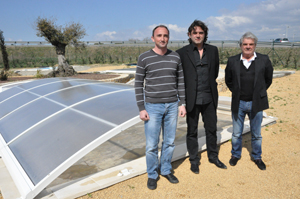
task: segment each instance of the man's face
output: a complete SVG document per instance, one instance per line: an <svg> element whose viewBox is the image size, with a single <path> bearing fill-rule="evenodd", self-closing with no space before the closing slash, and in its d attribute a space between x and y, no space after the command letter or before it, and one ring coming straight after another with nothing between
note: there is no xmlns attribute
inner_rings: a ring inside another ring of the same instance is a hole
<svg viewBox="0 0 300 199"><path fill-rule="evenodd" d="M158 27L154 32L154 36L151 37L152 41L155 42L155 46L157 46L159 48L166 48L168 43L169 38L169 34L166 28L162 27Z"/></svg>
<svg viewBox="0 0 300 199"><path fill-rule="evenodd" d="M189 31L188 35L189 37L195 45L203 44L205 36L205 34L202 28L198 26L195 26L193 30L192 29L191 34Z"/></svg>
<svg viewBox="0 0 300 199"><path fill-rule="evenodd" d="M248 38L244 38L244 39L241 45L241 49L242 51L243 57L247 57L249 58L253 56L254 54L254 53L256 46L254 39Z"/></svg>

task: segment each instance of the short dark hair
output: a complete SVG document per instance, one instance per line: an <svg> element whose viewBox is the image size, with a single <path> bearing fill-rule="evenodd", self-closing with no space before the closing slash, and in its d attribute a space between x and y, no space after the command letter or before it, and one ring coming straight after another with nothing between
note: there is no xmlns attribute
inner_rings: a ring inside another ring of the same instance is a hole
<svg viewBox="0 0 300 199"><path fill-rule="evenodd" d="M170 35L169 30L165 25L159 25L155 27L152 32L152 36L154 37L154 33L157 28L161 27L166 28L167 32L168 30L168 35Z"/></svg>
<svg viewBox="0 0 300 199"><path fill-rule="evenodd" d="M204 40L204 44L207 40L208 36L208 28L205 23L199 20L194 20L194 21L190 26L188 29L188 35L192 33L192 32L195 28L197 26L201 27L201 28L204 32L205 36ZM192 41L190 38L188 39L189 43L192 43Z"/></svg>

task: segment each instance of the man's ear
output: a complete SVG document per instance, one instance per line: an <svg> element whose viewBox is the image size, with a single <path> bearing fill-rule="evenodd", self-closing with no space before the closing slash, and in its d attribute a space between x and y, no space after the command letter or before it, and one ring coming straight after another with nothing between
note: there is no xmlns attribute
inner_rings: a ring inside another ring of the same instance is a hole
<svg viewBox="0 0 300 199"><path fill-rule="evenodd" d="M154 42L154 38L155 37L151 36L152 41Z"/></svg>

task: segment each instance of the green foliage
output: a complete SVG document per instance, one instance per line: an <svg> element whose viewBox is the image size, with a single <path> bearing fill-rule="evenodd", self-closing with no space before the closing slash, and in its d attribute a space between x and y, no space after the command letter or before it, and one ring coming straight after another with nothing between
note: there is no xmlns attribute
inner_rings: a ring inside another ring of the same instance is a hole
<svg viewBox="0 0 300 199"><path fill-rule="evenodd" d="M129 185L127 186L131 189L134 189L136 187Z"/></svg>
<svg viewBox="0 0 300 199"><path fill-rule="evenodd" d="M50 46L44 47L22 46L8 46L7 49L8 56L10 57L9 61L9 65L13 68L25 68L34 67L49 66L47 67L54 66L57 62L57 56L54 48ZM0 67L4 67L3 66L0 58Z"/></svg>
<svg viewBox="0 0 300 199"><path fill-rule="evenodd" d="M275 51L270 51L270 48L257 48L256 51L261 53L264 54L268 54L274 68L279 70L282 69L298 69L297 67L299 64L300 59L299 61L300 48L291 46L292 47L286 48L288 47L281 47L275 48Z"/></svg>
<svg viewBox="0 0 300 199"><path fill-rule="evenodd" d="M44 77L43 73L42 75L40 70L37 70L37 72L35 76L37 78L43 78Z"/></svg>
<svg viewBox="0 0 300 199"><path fill-rule="evenodd" d="M141 53L153 48L153 46L122 46L122 48L119 46L90 45L85 48L77 48L73 46L67 46L65 56L68 63L72 65L79 64L121 64L119 63L127 64L136 63L140 54ZM9 65L13 68L27 68L29 67L54 66L57 62L56 48L52 46L7 46L7 51L9 59ZM275 49L284 64L284 67L276 54L274 57L270 52L269 57L275 69L295 69L300 63L299 54L300 56L300 48L296 47L290 48L282 47L284 48L279 47ZM223 49L219 48L220 63L226 64L228 57L235 55L242 51L237 47L233 48L224 47ZM264 54L268 54L271 48L257 48L257 52ZM175 51L182 46L178 47L170 47L171 50ZM1 56L0 59L0 67L3 67L3 61ZM286 63L289 56L288 66Z"/></svg>
<svg viewBox="0 0 300 199"><path fill-rule="evenodd" d="M109 55L109 59L110 63L113 63L114 62L111 55Z"/></svg>
<svg viewBox="0 0 300 199"><path fill-rule="evenodd" d="M36 25L37 35L39 37L44 37L46 41L50 42L51 44L55 46L72 44L76 45L78 44L80 39L84 37L86 34L85 30L82 25L78 23L72 22L66 25L65 27L59 26L55 24L56 20L57 19L50 19L38 17L36 21Z"/></svg>
<svg viewBox="0 0 300 199"><path fill-rule="evenodd" d="M1 70L0 75L0 81L4 81L8 79L8 72L4 70Z"/></svg>
<svg viewBox="0 0 300 199"><path fill-rule="evenodd" d="M292 49L290 49L286 59L285 67L286 69L289 65L289 64L291 57L292 53Z"/></svg>
<svg viewBox="0 0 300 199"><path fill-rule="evenodd" d="M241 52L240 48L236 48L230 47L232 48L222 47L224 48L219 48L219 58L220 64L226 64L229 57L233 56Z"/></svg>
<svg viewBox="0 0 300 199"><path fill-rule="evenodd" d="M5 39L3 35L3 31L0 30L0 46L2 54L3 63L4 67L4 70L7 71L9 70L9 64L8 55L5 44ZM2 76L1 77L2 79Z"/></svg>
<svg viewBox="0 0 300 199"><path fill-rule="evenodd" d="M295 47L292 51L292 58L294 70L295 68L297 70L298 69L299 55L300 54L299 50L296 50Z"/></svg>

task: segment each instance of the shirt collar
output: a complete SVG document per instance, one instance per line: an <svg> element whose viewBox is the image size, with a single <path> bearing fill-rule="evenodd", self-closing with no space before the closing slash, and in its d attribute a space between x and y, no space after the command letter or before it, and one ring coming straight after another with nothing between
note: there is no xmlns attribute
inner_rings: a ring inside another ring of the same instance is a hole
<svg viewBox="0 0 300 199"><path fill-rule="evenodd" d="M250 62L254 60L255 60L256 56L257 58L256 52L254 52L254 56L248 61ZM241 52L240 60L244 61L245 60L247 59L243 59L242 53Z"/></svg>
<svg viewBox="0 0 300 199"><path fill-rule="evenodd" d="M197 46L193 43L192 44L193 50L198 50ZM206 51L206 48L204 47L206 47L204 43L203 46L203 50Z"/></svg>

